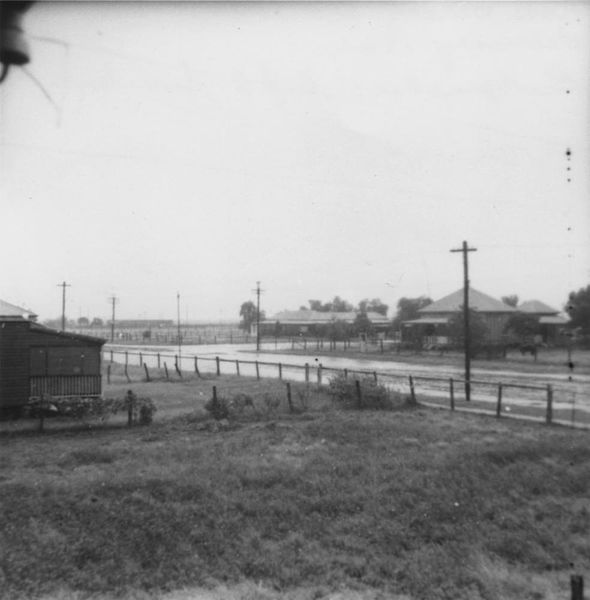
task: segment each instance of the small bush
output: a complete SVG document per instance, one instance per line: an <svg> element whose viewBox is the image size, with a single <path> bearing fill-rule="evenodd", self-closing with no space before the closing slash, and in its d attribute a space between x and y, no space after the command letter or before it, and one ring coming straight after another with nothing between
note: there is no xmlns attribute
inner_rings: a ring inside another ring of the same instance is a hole
<svg viewBox="0 0 590 600"><path fill-rule="evenodd" d="M215 395L205 404L204 408L210 413L212 417L216 420L228 419L230 412L230 401L225 398L220 396Z"/></svg>
<svg viewBox="0 0 590 600"><path fill-rule="evenodd" d="M345 408L391 410L409 405L408 399L398 392L390 389L369 377L365 377L357 379L344 376L345 375L338 375L330 379L328 388L328 392L339 405ZM357 388L357 381L360 383ZM359 395L359 386L360 388L360 398Z"/></svg>

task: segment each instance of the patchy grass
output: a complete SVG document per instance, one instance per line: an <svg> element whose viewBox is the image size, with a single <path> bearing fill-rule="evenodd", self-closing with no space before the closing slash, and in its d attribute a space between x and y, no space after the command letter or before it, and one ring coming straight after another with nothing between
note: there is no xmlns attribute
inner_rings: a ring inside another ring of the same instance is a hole
<svg viewBox="0 0 590 600"><path fill-rule="evenodd" d="M322 394L306 399L319 410L288 414L284 382L230 378L200 380L131 385L135 393L149 395L158 406L156 421L149 427L56 431L43 435L5 433L0 439L0 506L4 520L0 535L0 598L138 598L147 599L230 598L310 600L314 598L426 600L540 600L567 597L570 571L587 572L590 566L590 449L588 433L423 409L392 411L337 411ZM213 382L221 394L248 393L255 398L255 412L241 415L230 429L211 434L199 427ZM281 394L280 411L267 413L261 400L265 394ZM114 379L107 393L119 393L129 385Z"/></svg>

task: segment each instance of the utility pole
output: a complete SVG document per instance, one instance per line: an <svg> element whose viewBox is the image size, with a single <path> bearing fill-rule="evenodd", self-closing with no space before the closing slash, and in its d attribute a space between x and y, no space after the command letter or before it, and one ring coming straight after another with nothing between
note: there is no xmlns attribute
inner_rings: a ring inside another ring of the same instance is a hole
<svg viewBox="0 0 590 600"><path fill-rule="evenodd" d="M177 291L177 325L178 347L178 353L179 359L180 361L181 351L181 338L180 317L180 295Z"/></svg>
<svg viewBox="0 0 590 600"><path fill-rule="evenodd" d="M62 287L62 319L61 330L64 331L66 330L66 319L65 315L66 297L66 288L71 286L64 281L60 284L57 284L57 287Z"/></svg>
<svg viewBox="0 0 590 600"><path fill-rule="evenodd" d="M260 349L260 295L262 291L260 287L260 281L257 281L257 286L255 290L257 297L257 305L256 320L257 324L256 331L256 350L259 351Z"/></svg>
<svg viewBox="0 0 590 600"><path fill-rule="evenodd" d="M469 248L467 241L463 241L461 249L451 249L450 252L461 252L463 256L464 288L464 300L463 304L464 322L464 343L465 365L465 397L466 401L470 401L470 372L471 348L469 314L469 286L468 263L468 252L473 252L478 250L475 248Z"/></svg>
<svg viewBox="0 0 590 600"><path fill-rule="evenodd" d="M112 304L112 309L111 330L111 343L115 342L114 341L115 323L115 307L117 300L116 296L113 295L113 296L109 298Z"/></svg>

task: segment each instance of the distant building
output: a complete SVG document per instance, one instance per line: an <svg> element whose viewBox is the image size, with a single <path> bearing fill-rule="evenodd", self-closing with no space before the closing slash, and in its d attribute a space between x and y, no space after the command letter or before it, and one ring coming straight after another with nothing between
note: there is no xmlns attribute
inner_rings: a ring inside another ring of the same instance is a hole
<svg viewBox="0 0 590 600"><path fill-rule="evenodd" d="M515 308L506 304L501 301L470 287L469 292L469 308L480 315L487 328L487 342L496 343L506 340L505 327L511 316L520 313L527 313L539 318L540 330L539 341L551 341L555 339L560 329L566 325L568 320L558 314L558 311L537 300L528 301ZM460 289L419 310L420 318L403 322L402 340L420 340L427 345L444 345L448 343L448 323L452 317L463 311L464 299L464 289Z"/></svg>
<svg viewBox="0 0 590 600"><path fill-rule="evenodd" d="M335 312L329 312L309 310L297 310L293 311L282 311L260 323L260 335L305 336L325 336L326 327L338 323L349 326L353 324L359 315L359 311ZM376 333L383 333L391 327L391 321L388 317L376 312L367 312L367 317Z"/></svg>
<svg viewBox="0 0 590 600"><path fill-rule="evenodd" d="M570 319L558 313L559 311L537 300L530 300L522 303L517 307L518 312L529 314L539 318L540 331L539 335L542 342L547 343L555 342L560 336Z"/></svg>
<svg viewBox="0 0 590 600"><path fill-rule="evenodd" d="M464 290L460 289L419 310L420 318L415 320L404 322L404 328L412 328L415 337L416 332L420 337L434 338L430 343L446 343L448 321L455 315L463 311L464 299ZM477 312L482 318L487 328L489 341L495 342L501 339L505 325L512 314L517 312L515 308L505 304L501 301L496 299L473 288L469 288L469 308Z"/></svg>
<svg viewBox="0 0 590 600"><path fill-rule="evenodd" d="M94 337L53 330L35 322L33 313L0 300L0 413L18 409L28 403L31 398L38 398L42 394L48 394L52 396L99 396L102 392L101 369L101 350L105 340Z"/></svg>

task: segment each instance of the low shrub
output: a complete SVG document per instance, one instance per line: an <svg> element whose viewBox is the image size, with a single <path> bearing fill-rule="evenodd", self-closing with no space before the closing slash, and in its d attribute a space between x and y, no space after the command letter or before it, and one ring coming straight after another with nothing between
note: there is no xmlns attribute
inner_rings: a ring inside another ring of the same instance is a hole
<svg viewBox="0 0 590 600"><path fill-rule="evenodd" d="M215 420L220 420L227 419L230 415L230 402L227 398L214 394L212 398L203 406L211 415Z"/></svg>
<svg viewBox="0 0 590 600"><path fill-rule="evenodd" d="M133 421L143 425L149 425L153 420L153 416L157 409L150 397L138 397L131 390L123 397L116 398L94 397L74 397L56 398L46 397L41 400L35 400L29 403L25 415L37 418L41 413L72 418L81 420L96 419L106 420L111 416L121 412L127 413L131 407Z"/></svg>
<svg viewBox="0 0 590 600"><path fill-rule="evenodd" d="M328 392L339 405L344 408L388 410L398 409L411 404L411 400L400 393L390 389L369 377L355 378L341 374L330 379Z"/></svg>

